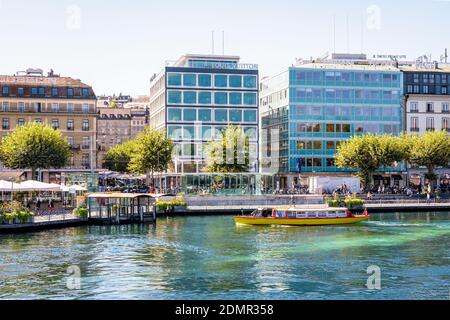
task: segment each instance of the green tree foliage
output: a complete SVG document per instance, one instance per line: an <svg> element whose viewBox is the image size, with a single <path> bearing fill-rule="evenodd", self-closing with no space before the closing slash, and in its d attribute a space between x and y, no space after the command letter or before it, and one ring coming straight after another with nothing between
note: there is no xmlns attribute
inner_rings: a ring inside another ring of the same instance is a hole
<svg viewBox="0 0 450 320"><path fill-rule="evenodd" d="M369 134L369 135L356 136L340 145L336 157L336 165L340 168L348 168L357 170L362 183L366 186L371 183L373 174L379 169L384 166L391 166L396 162L400 162L407 158L408 149L403 139L387 135L382 136Z"/></svg>
<svg viewBox="0 0 450 320"><path fill-rule="evenodd" d="M427 132L426 134L419 136L413 136L409 137L410 150L409 151L408 159L413 165L426 167L428 171L427 177L432 183L433 187L435 186L436 176L435 171L437 167L447 167L450 160L450 141L446 131L439 132L438 130L433 132Z"/></svg>
<svg viewBox="0 0 450 320"><path fill-rule="evenodd" d="M250 146L249 139L245 134L241 127L239 126L228 125L222 132L220 139L210 141L206 147L207 160L208 164L207 168L207 172L214 173L243 173L249 171L250 159Z"/></svg>
<svg viewBox="0 0 450 320"><path fill-rule="evenodd" d="M0 145L0 160L4 163L6 167L13 169L31 169L34 179L36 170L41 169L60 168L66 165L71 155L71 150L66 138L62 135L60 131L54 129L47 125L35 123L30 123L20 127L17 127L14 131L4 138Z"/></svg>
<svg viewBox="0 0 450 320"><path fill-rule="evenodd" d="M114 171L144 174L151 173L153 178L155 172L165 172L172 161L172 156L174 145L171 139L166 137L165 132L151 128L147 128L144 132L140 134L134 139L117 146L108 151L104 164L109 169Z"/></svg>
<svg viewBox="0 0 450 320"><path fill-rule="evenodd" d="M135 140L131 140L116 146L109 150L106 154L104 162L104 167L110 170L117 172L124 173L129 172L129 165L131 160L131 156L135 153L136 149L136 144Z"/></svg>

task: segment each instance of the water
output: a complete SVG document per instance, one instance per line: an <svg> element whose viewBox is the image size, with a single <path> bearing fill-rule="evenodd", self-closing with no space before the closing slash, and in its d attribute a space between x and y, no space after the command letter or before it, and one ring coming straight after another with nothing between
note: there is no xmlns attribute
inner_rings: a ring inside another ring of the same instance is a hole
<svg viewBox="0 0 450 320"><path fill-rule="evenodd" d="M292 228L282 227L237 227L230 216L173 218L159 220L156 227L148 226L83 227L21 235L0 235L0 299L236 299L450 299L450 213L406 213L374 215L369 222L354 226ZM370 265L381 268L381 290L369 290L366 286L368 278L367 269ZM66 284L73 284L67 272L69 266L79 266L81 273L80 290L69 290Z"/></svg>

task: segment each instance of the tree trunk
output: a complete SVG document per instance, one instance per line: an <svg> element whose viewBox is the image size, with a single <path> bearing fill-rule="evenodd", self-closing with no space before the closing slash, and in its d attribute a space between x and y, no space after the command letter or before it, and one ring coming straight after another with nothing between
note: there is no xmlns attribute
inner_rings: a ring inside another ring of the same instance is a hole
<svg viewBox="0 0 450 320"><path fill-rule="evenodd" d="M429 166L427 167L428 171L428 179L431 186L431 191L434 192L435 188L437 183L435 174L433 166Z"/></svg>
<svg viewBox="0 0 450 320"><path fill-rule="evenodd" d="M31 175L31 180L35 180L36 179L35 176L36 178L36 173L37 169L36 168L32 168Z"/></svg>

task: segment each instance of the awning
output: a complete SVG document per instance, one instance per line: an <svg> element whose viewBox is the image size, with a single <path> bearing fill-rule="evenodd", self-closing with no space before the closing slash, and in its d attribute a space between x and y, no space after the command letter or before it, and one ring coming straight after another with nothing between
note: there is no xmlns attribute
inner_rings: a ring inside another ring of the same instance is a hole
<svg viewBox="0 0 450 320"><path fill-rule="evenodd" d="M28 190L22 187L18 184L7 181L0 180L0 192L9 192L13 191L14 192L26 191Z"/></svg>
<svg viewBox="0 0 450 320"><path fill-rule="evenodd" d="M20 188L23 188L24 190L31 191L61 191L61 186L59 185L53 184L49 184L37 181L31 180L27 181L26 181L19 184Z"/></svg>

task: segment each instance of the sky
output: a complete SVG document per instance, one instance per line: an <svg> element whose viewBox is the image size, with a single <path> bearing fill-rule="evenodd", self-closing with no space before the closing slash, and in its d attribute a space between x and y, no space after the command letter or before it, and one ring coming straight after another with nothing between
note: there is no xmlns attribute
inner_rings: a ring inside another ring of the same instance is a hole
<svg viewBox="0 0 450 320"><path fill-rule="evenodd" d="M168 60L174 60L186 53L212 53L212 31L215 31L215 54L240 55L242 63L255 63L259 65L261 76L276 74L291 65L298 58L320 57L329 52L343 52L406 55L412 60L424 54L432 54L433 59L438 59L447 46L450 50L450 0L313 0L229 0L225 1L209 0L88 0L0 0L0 74L11 74L32 67L79 79L93 87L97 95L119 93L135 95L149 94L149 80L152 75L161 71ZM222 35L225 31L225 48L222 48Z"/></svg>

